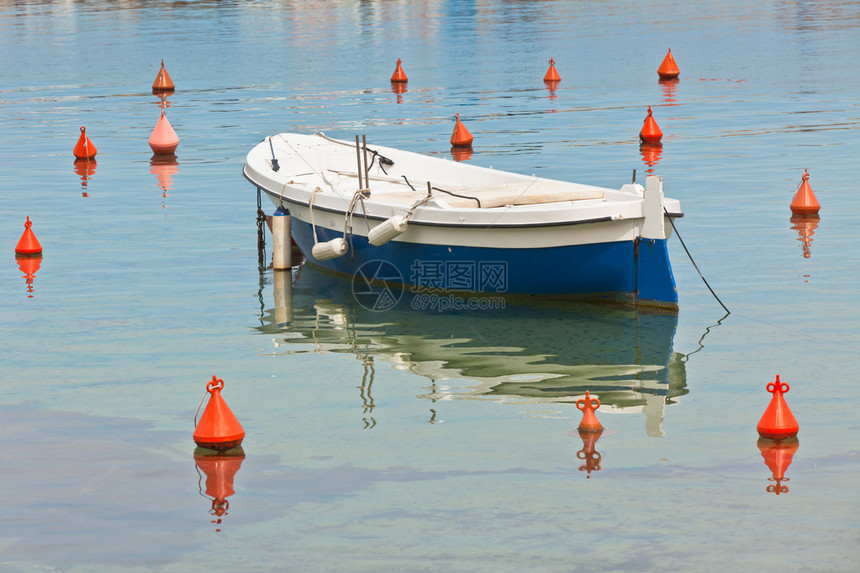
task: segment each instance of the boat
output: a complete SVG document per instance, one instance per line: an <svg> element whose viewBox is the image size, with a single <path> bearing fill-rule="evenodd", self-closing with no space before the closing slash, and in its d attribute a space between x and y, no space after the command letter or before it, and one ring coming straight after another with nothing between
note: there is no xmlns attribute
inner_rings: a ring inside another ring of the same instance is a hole
<svg viewBox="0 0 860 573"><path fill-rule="evenodd" d="M323 134L280 133L267 137L248 152L243 172L249 182L290 215L291 236L309 263L335 273L379 283L408 285L413 291L592 300L663 308L677 312L678 297L667 248L673 218L683 216L679 201L664 197L661 176L647 176L645 186L632 182L613 189L508 172L376 145L368 146L365 136L351 141L334 139Z"/></svg>
<svg viewBox="0 0 860 573"><path fill-rule="evenodd" d="M687 393L685 356L672 349L679 315L653 309L579 302L512 299L503 307L491 311L478 308L459 310L416 309L401 303L382 313L355 299L350 283L305 262L289 272L273 272L272 300L264 304L261 291L261 312L254 330L271 338L273 355L315 354L339 354L355 357L364 367L360 380L343 379L344 385L356 387L362 413L393 391L374 384L374 379L382 367L407 372L416 378L415 398L442 415L447 401L472 400L511 405L575 404L588 391L601 401L600 411L642 417L647 436L664 437L663 421L668 407L679 403ZM376 411L376 420L385 413Z"/></svg>

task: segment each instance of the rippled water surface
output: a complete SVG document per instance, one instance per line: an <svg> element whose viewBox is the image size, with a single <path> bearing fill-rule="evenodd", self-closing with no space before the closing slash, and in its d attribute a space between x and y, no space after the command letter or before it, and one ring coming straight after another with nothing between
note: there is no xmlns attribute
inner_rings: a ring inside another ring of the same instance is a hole
<svg viewBox="0 0 860 573"><path fill-rule="evenodd" d="M860 9L855 2L484 2L0 2L0 252L7 252L0 270L0 484L0 571L654 571L659 570L854 571L860 568L858 347L860 340L857 160L860 155ZM677 317L592 305L507 301L503 308L413 309L408 296L394 309L376 313L356 302L348 282L305 266L286 276L258 266L255 191L241 174L245 154L265 136L282 131L321 132L497 168L615 188L653 171L685 210L677 229L704 276L731 314L725 315L674 236L669 247L681 304ZM220 459L200 455L192 440L195 411L213 374L225 381L223 395L247 432L242 455ZM791 388L786 398L800 426L796 448L768 449L754 429L770 398L764 387L778 374ZM175 158L154 158L147 141L162 107L181 140ZM788 206L805 168L822 207L819 218L792 218ZM601 436L580 436L578 401L587 391L600 398ZM39 261L15 260L14 250L28 216L45 253ZM456 112L476 138L471 155L454 157L449 141ZM649 105L664 134L662 149L639 148L638 134ZM99 152L93 163L74 163L72 151L83 125ZM656 70L669 47L682 71L679 82L659 83ZM150 92L162 58L177 90L162 98ZM402 90L388 82L399 57L410 80ZM553 87L541 81L552 57L563 80Z"/></svg>

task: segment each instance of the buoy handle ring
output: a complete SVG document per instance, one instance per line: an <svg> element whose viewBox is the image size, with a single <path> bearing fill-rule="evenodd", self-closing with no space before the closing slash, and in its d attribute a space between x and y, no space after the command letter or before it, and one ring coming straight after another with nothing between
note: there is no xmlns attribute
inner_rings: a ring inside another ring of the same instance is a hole
<svg viewBox="0 0 860 573"><path fill-rule="evenodd" d="M214 393L215 391L219 391L224 387L224 383L222 379L218 379L214 374L211 382L207 383L207 392Z"/></svg>
<svg viewBox="0 0 860 573"><path fill-rule="evenodd" d="M601 455L599 452L593 451L588 452L584 449L577 452L577 458L582 460L589 459L594 462L599 463L601 460Z"/></svg>
<svg viewBox="0 0 860 573"><path fill-rule="evenodd" d="M767 486L767 492L772 493L787 493L790 489L786 486L780 484L778 485L771 485Z"/></svg>
<svg viewBox="0 0 860 573"><path fill-rule="evenodd" d="M768 392L773 393L777 392L784 393L788 392L791 389L787 383L783 383L776 381L778 382L769 383L766 388Z"/></svg>
<svg viewBox="0 0 860 573"><path fill-rule="evenodd" d="M227 513L229 509L229 500L221 500L216 498L212 500L212 507L209 512L212 516L219 516L223 515Z"/></svg>
<svg viewBox="0 0 860 573"><path fill-rule="evenodd" d="M85 127L83 126L82 125L80 129L81 133L85 133Z"/></svg>
<svg viewBox="0 0 860 573"><path fill-rule="evenodd" d="M25 228L28 229L30 229L32 225L32 223L29 218L29 216L27 216L25 224Z"/></svg>
<svg viewBox="0 0 860 573"><path fill-rule="evenodd" d="M549 66L554 66L554 62L555 63L553 58L550 58L548 61L548 63L551 65Z"/></svg>
<svg viewBox="0 0 860 573"><path fill-rule="evenodd" d="M581 410L584 411L586 407L592 410L597 410L601 404L598 398L589 398L588 402L584 399L580 399L576 401L576 407Z"/></svg>

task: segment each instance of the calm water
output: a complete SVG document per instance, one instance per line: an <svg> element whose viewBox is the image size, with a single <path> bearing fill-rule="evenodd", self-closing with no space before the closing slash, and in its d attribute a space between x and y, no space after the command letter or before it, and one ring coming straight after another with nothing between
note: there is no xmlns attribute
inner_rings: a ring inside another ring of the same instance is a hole
<svg viewBox="0 0 860 573"><path fill-rule="evenodd" d="M118 2L96 6L72 2L0 2L0 244L8 255L0 270L0 484L0 571L509 571L776 570L856 571L860 567L858 346L860 339L857 160L860 154L860 6L853 2L487 2ZM681 302L677 318L588 305L508 304L505 309L458 312L365 310L351 295L350 284L305 267L285 281L257 265L254 189L240 175L245 153L265 136L278 131L319 132L447 157L455 112L475 136L471 163L616 188L651 169L686 210L677 227L703 273L731 312L726 318L674 237L669 245ZM217 521L205 480L216 462L194 459L194 412L213 373L225 381L224 397L247 430L243 457L221 462L228 510ZM775 483L757 444L756 425L770 397L763 388L777 374L792 387L786 397L800 425L799 444L778 497L765 489ZM149 91L162 58L178 89L164 103L181 141L174 162L154 161L147 142L163 102ZM13 254L28 215L45 254L29 285ZM805 167L822 208L819 221L791 221L788 206ZM585 389L600 397L604 433L590 446L575 432ZM637 136L649 104L665 136L659 152L640 151ZM83 124L99 151L94 165L74 165L72 151ZM670 47L682 72L679 83L659 84L655 71ZM395 93L388 80L399 57L409 78L405 92ZM541 80L552 56L563 81L552 91Z"/></svg>

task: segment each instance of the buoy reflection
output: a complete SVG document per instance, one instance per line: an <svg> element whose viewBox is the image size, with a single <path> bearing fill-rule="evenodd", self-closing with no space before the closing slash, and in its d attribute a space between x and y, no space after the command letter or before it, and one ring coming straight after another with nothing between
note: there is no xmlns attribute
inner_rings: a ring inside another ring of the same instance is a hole
<svg viewBox="0 0 860 573"><path fill-rule="evenodd" d="M658 83L663 93L663 101L665 106L674 106L678 105L676 95L677 87L678 89L679 80L677 79L659 80Z"/></svg>
<svg viewBox="0 0 860 573"><path fill-rule="evenodd" d="M211 521L216 527L216 532L220 532L223 517L228 514L229 504L227 498L235 494L234 485L235 476L239 470L245 457L243 449L239 447L224 451L218 451L197 447L193 455L200 479L204 478L199 472L206 475L205 494L198 480L198 486L201 496L211 499L211 508L208 512L214 517Z"/></svg>
<svg viewBox="0 0 860 573"><path fill-rule="evenodd" d="M643 161L648 168L645 172L651 174L655 172L654 167L659 164L663 151L663 146L659 143L654 144L644 143L640 145L640 152Z"/></svg>
<svg viewBox="0 0 860 573"><path fill-rule="evenodd" d="M159 188L162 190L162 207L167 209L166 199L169 195L168 192L172 187L172 177L179 172L179 164L175 154L155 154L151 157L150 164L150 173L156 176Z"/></svg>
<svg viewBox="0 0 860 573"><path fill-rule="evenodd" d="M781 484L790 479L785 477L785 472L792 463L793 457L799 446L799 440L795 437L781 440L773 440L765 438L759 438L757 445L765 462L766 466L770 469L772 476L768 480L776 483L767 486L766 491L778 495L789 492L789 487Z"/></svg>
<svg viewBox="0 0 860 573"><path fill-rule="evenodd" d="M86 158L82 159L76 159L74 162L74 171L80 178L81 181L82 197L88 197L88 193L87 188L89 179L94 176L96 169L96 163L95 159L89 159Z"/></svg>
<svg viewBox="0 0 860 573"><path fill-rule="evenodd" d="M20 271L25 274L21 277L25 279L27 287L28 298L33 298L33 293L34 291L33 284L36 272L40 269L42 258L42 254L38 254L34 255L16 255L16 261Z"/></svg>
<svg viewBox="0 0 860 573"><path fill-rule="evenodd" d="M166 98L170 95L174 93L173 91L166 92L162 91L163 92L157 92L153 95L155 95L159 98L159 102L156 104L163 110L171 107L171 102Z"/></svg>
<svg viewBox="0 0 860 573"><path fill-rule="evenodd" d="M473 152L472 147L461 147L451 146L451 153L454 160L460 162L465 161L471 159Z"/></svg>
<svg viewBox="0 0 860 573"><path fill-rule="evenodd" d="M556 91L560 82L561 81L555 80L557 81L545 81L545 86L549 93L549 99L553 100L557 98Z"/></svg>
<svg viewBox="0 0 860 573"><path fill-rule="evenodd" d="M579 471L583 471L587 472L586 479L590 479L592 471L599 471L601 468L601 454L595 450L596 443L604 431L602 427L599 431L578 430L578 433L583 443L582 449L578 451L576 455L579 460L583 460L585 463L579 467Z"/></svg>
<svg viewBox="0 0 860 573"><path fill-rule="evenodd" d="M408 91L407 86L405 82L391 82L391 92L397 95L397 103L400 104L403 100L402 95Z"/></svg>
<svg viewBox="0 0 860 573"><path fill-rule="evenodd" d="M791 228L797 232L799 236L797 240L802 243L802 250L803 258L807 259L811 257L811 245L813 241L812 237L820 222L820 216L816 214L809 215L795 214L790 217Z"/></svg>

